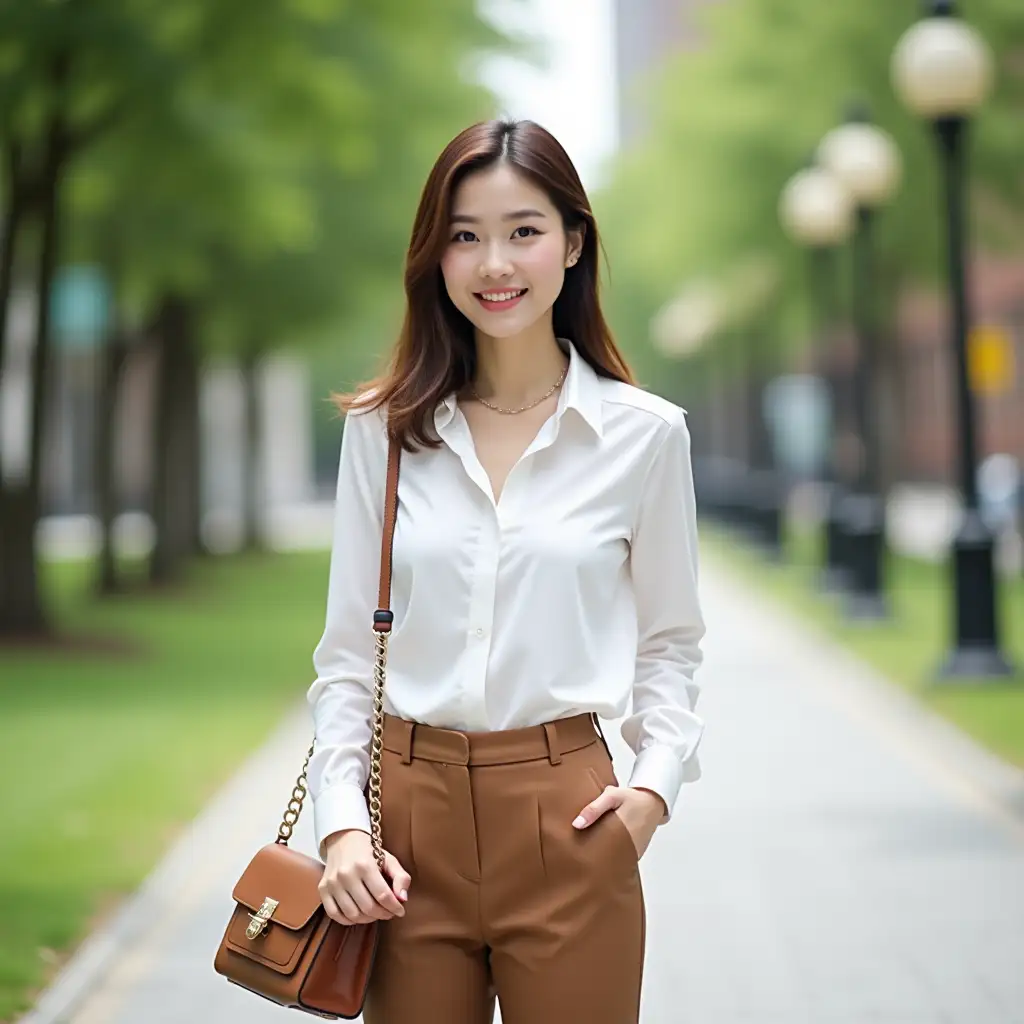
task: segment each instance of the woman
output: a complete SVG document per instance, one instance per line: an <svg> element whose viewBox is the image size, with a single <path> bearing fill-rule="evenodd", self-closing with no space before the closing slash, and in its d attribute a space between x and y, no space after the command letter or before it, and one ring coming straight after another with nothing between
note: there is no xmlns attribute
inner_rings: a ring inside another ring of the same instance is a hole
<svg viewBox="0 0 1024 1024"><path fill-rule="evenodd" d="M342 445L325 631L313 657L318 676L307 693L315 719L316 749L309 766L317 845L326 865L319 892L328 915L342 924L385 921L364 1014L367 1024L480 1024L491 1019L496 991L505 1024L624 1024L638 1019L646 916L638 862L658 826L667 822L681 785L701 776L696 751L704 725L694 712L703 625L697 590L697 538L688 433L682 409L637 387L604 322L598 302L598 234L586 195L569 157L551 135L533 122L492 121L471 126L448 144L427 180L416 216L406 266L407 313L389 372L359 394L338 399L348 415ZM382 781L385 876L372 857L366 799L373 665L372 617L376 602L389 429L404 441L395 542ZM621 734L637 755L628 784L620 787L596 719L624 716Z"/></svg>

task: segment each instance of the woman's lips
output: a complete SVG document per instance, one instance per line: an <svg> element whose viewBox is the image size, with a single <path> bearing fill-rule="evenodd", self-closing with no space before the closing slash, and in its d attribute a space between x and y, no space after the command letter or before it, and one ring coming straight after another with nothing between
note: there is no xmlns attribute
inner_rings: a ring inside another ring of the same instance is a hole
<svg viewBox="0 0 1024 1024"><path fill-rule="evenodd" d="M527 293L529 289L522 289L520 294L510 299L502 301L494 301L486 299L479 293L475 293L476 298L485 309L489 311L501 311L509 309L516 305Z"/></svg>

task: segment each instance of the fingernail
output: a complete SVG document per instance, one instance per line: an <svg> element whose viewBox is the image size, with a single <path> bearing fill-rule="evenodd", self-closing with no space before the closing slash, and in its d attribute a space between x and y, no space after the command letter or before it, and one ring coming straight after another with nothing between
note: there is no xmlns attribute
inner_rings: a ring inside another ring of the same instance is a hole
<svg viewBox="0 0 1024 1024"><path fill-rule="evenodd" d="M407 900L408 898L408 890L404 889L400 891L400 896L403 900Z"/></svg>
<svg viewBox="0 0 1024 1024"><path fill-rule="evenodd" d="M578 816L572 823L574 827L578 828L583 827L586 823L584 816Z"/></svg>

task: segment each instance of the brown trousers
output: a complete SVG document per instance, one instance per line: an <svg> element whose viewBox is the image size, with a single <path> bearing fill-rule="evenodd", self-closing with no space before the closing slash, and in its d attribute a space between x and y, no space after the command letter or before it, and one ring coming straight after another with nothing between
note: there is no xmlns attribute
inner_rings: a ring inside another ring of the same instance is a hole
<svg viewBox="0 0 1024 1024"><path fill-rule="evenodd" d="M587 714L528 728L485 733L438 729L386 715L382 767L382 831L384 844L412 874L405 917L385 921L363 1016L367 1024L489 1024L497 994L504 1024L564 1024L569 1020L596 1024L634 1024L638 1021L646 919L636 848L622 820L612 811L581 832L571 827L574 816L608 784L617 785L608 751Z"/></svg>

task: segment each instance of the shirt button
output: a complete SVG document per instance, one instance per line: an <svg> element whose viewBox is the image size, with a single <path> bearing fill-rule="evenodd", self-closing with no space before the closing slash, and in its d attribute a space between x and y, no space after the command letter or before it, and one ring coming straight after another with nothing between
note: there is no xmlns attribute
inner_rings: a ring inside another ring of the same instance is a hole
<svg viewBox="0 0 1024 1024"><path fill-rule="evenodd" d="M476 636L481 638L485 636L485 631L482 627L478 627L475 631Z"/></svg>

